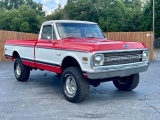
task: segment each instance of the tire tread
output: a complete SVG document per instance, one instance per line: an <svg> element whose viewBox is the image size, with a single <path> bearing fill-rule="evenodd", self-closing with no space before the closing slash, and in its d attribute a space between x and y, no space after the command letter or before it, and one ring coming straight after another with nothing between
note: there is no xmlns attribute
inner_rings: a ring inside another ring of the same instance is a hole
<svg viewBox="0 0 160 120"><path fill-rule="evenodd" d="M114 80L113 83L118 90L125 91L130 91L134 89L138 86L139 82L139 73L135 74L134 74L130 76L124 77L122 78L124 79L128 79L128 82L125 84L121 84L117 81L119 80Z"/></svg>
<svg viewBox="0 0 160 120"><path fill-rule="evenodd" d="M30 70L29 67L23 64L20 58L16 58L15 63L14 63L14 72L15 72L15 67L16 67L16 64L20 64L22 70L21 70L21 75L18 77L15 75L15 76L17 80L23 82L23 81L27 81L30 75ZM17 74L15 73L15 74Z"/></svg>
<svg viewBox="0 0 160 120"><path fill-rule="evenodd" d="M84 79L81 69L78 67L70 67L68 68L63 72L62 77L63 93L66 99L71 102L77 103L82 101L87 97L89 90L89 82L85 79ZM65 81L64 77L66 73L67 75L67 73L71 73L75 78L77 85L77 94L74 96L76 97L70 98L65 94L64 89L64 81L65 83L64 79Z"/></svg>

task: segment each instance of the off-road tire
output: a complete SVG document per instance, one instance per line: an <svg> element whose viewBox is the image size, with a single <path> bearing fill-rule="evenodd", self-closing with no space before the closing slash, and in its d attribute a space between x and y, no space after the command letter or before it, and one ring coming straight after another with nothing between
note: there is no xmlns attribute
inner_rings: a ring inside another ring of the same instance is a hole
<svg viewBox="0 0 160 120"><path fill-rule="evenodd" d="M123 91L130 91L134 89L138 86L139 80L139 73L135 74L134 74L130 76L120 78L119 80L114 80L113 83L118 90Z"/></svg>
<svg viewBox="0 0 160 120"><path fill-rule="evenodd" d="M87 96L89 92L90 85L89 83L84 77L80 68L78 67L70 67L65 70L64 71L61 78L62 82L62 88L63 94L66 99L71 102L76 103L83 101ZM75 84L76 88L75 92L72 92L75 94L70 94L67 89L67 84L66 86L67 82L66 82L69 78L69 77L73 79L75 83L74 86Z"/></svg>
<svg viewBox="0 0 160 120"><path fill-rule="evenodd" d="M16 58L15 62L14 63L14 72L15 76L18 81L23 81L21 82L26 81L27 81L30 75L30 68L22 63L21 59L20 58ZM20 71L17 70L18 68L19 70Z"/></svg>

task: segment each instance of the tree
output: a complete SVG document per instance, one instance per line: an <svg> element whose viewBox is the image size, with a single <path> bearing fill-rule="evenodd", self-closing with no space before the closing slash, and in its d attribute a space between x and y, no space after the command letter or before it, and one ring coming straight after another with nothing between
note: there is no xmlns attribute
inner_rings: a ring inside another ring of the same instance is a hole
<svg viewBox="0 0 160 120"><path fill-rule="evenodd" d="M29 7L30 8L34 9L35 10L37 15L45 15L45 13L42 9L42 4L34 2L33 0L1 0L0 3L0 8L3 9L11 10L12 9L18 9L21 5L25 5Z"/></svg>
<svg viewBox="0 0 160 120"><path fill-rule="evenodd" d="M39 30L38 24L39 24L38 18L36 14L36 11L32 9L27 7L26 5L23 5L19 7L18 10L19 12L22 16L22 20L25 24L26 26L28 22L29 26L29 28L30 28L28 32L30 32L37 33Z"/></svg>
<svg viewBox="0 0 160 120"><path fill-rule="evenodd" d="M151 0L145 0L145 2L141 0L68 0L67 3L63 9L60 3L57 8L51 15L49 15L45 16L45 14L42 9L42 4L38 3L36 3L32 0L0 0L0 29L8 30L12 30L37 33L39 30L41 23L47 20L51 20L68 19L77 20L90 21L97 22L102 30L105 32L110 32L110 31L114 32L121 31L151 31L152 29L152 7L153 1ZM156 38L160 36L160 26L159 28L160 20L159 22L160 16L160 0L156 0L155 3L155 36Z"/></svg>
<svg viewBox="0 0 160 120"><path fill-rule="evenodd" d="M108 8L106 9L107 19L106 18L107 24L107 31L114 31L112 32L116 31L114 32L118 31L122 31L123 26L125 18L125 7L124 3L120 0L116 0L112 1L109 1L111 2L106 4L108 4Z"/></svg>
<svg viewBox="0 0 160 120"><path fill-rule="evenodd" d="M23 32L27 32L38 33L40 24L39 21L38 16L37 16L35 11L33 9L29 8L25 5L21 5L18 9L19 10L13 9L0 12L0 29L7 30L19 31Z"/></svg>
<svg viewBox="0 0 160 120"><path fill-rule="evenodd" d="M152 21L153 23L152 19L153 21L153 2L154 1L151 0L147 1L147 2L144 8L143 14L141 18L142 23L140 29L143 30L147 31L151 31L153 30L153 26ZM160 26L159 28L160 23L159 18L160 20L160 0L156 0L155 3L155 38L159 38L160 36Z"/></svg>
<svg viewBox="0 0 160 120"><path fill-rule="evenodd" d="M19 27L21 20L22 16L20 15L19 11L18 11L14 9L13 9L9 11L5 11L4 13L4 11L0 13L0 23L1 29L6 30L12 30L19 31Z"/></svg>
<svg viewBox="0 0 160 120"><path fill-rule="evenodd" d="M19 25L20 31L26 32L30 32L29 23L27 22L22 22L20 26Z"/></svg>
<svg viewBox="0 0 160 120"><path fill-rule="evenodd" d="M97 1L95 0L68 0L67 4L64 8L64 12L65 16L66 19L81 20L93 21L98 22L99 14L97 9L96 6Z"/></svg>
<svg viewBox="0 0 160 120"><path fill-rule="evenodd" d="M68 0L67 4L64 9L65 14L67 15L68 19L83 20L91 21L96 22L98 22L103 31L119 31L121 30L121 26L124 20L123 21L124 17L125 9L124 3L120 0L100 0L76 0L78 1L72 0Z"/></svg>
<svg viewBox="0 0 160 120"><path fill-rule="evenodd" d="M125 21L123 25L123 29L121 30L126 31L139 31L140 29L141 22L140 18L142 15L142 4L141 0L123 0L123 2L125 6Z"/></svg>
<svg viewBox="0 0 160 120"><path fill-rule="evenodd" d="M63 10L61 4L58 4L58 8L54 10L54 13L53 11L51 15L47 15L46 18L48 20L60 20L64 18Z"/></svg>
<svg viewBox="0 0 160 120"><path fill-rule="evenodd" d="M141 9L142 5L142 1L140 0L122 0L127 8L138 9L138 10Z"/></svg>
<svg viewBox="0 0 160 120"><path fill-rule="evenodd" d="M64 8L64 15L66 19L85 20L96 22L99 24L103 31L138 31L140 30L141 22L142 24L141 18L143 11L143 4L141 0L68 0L66 5Z"/></svg>
<svg viewBox="0 0 160 120"><path fill-rule="evenodd" d="M0 0L0 29L7 30L11 30L25 32L29 32L38 33L40 26L43 21L45 21L45 14L43 10L42 9L42 4L33 2L33 0Z"/></svg>

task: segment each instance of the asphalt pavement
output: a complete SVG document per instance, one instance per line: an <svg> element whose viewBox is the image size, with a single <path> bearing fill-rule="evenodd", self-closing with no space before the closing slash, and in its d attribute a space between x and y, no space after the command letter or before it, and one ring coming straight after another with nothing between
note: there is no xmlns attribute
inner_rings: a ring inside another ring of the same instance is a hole
<svg viewBox="0 0 160 120"><path fill-rule="evenodd" d="M160 49L154 49L154 53L153 56L154 60L160 60Z"/></svg>
<svg viewBox="0 0 160 120"><path fill-rule="evenodd" d="M149 70L140 74L140 82L137 88L130 92L126 92L118 91L111 82L102 83L97 88L91 87L88 97L83 102L79 103L71 103L65 100L61 90L61 86L60 77L56 76L56 74L46 71L33 70L28 81L26 82L18 82L15 78L13 72L13 63L8 61L6 62L0 62L0 120L91 120L89 119L98 120L160 120L160 60L155 60L150 62Z"/></svg>

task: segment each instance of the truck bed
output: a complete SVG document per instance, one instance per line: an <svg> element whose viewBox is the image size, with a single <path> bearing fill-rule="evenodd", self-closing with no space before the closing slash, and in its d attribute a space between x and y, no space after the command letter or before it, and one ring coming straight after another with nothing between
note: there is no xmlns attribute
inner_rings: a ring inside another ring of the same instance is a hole
<svg viewBox="0 0 160 120"><path fill-rule="evenodd" d="M17 56L16 55L20 56L21 59L23 59L23 63L26 64L30 64L31 67L36 67L36 65L34 61L35 61L35 46L38 40L7 40L5 44L5 54L6 58L13 60L13 56Z"/></svg>
<svg viewBox="0 0 160 120"><path fill-rule="evenodd" d="M38 39L36 40L7 40L5 44L8 45L16 45L19 46L17 45L24 46L35 46L36 42L37 44Z"/></svg>

